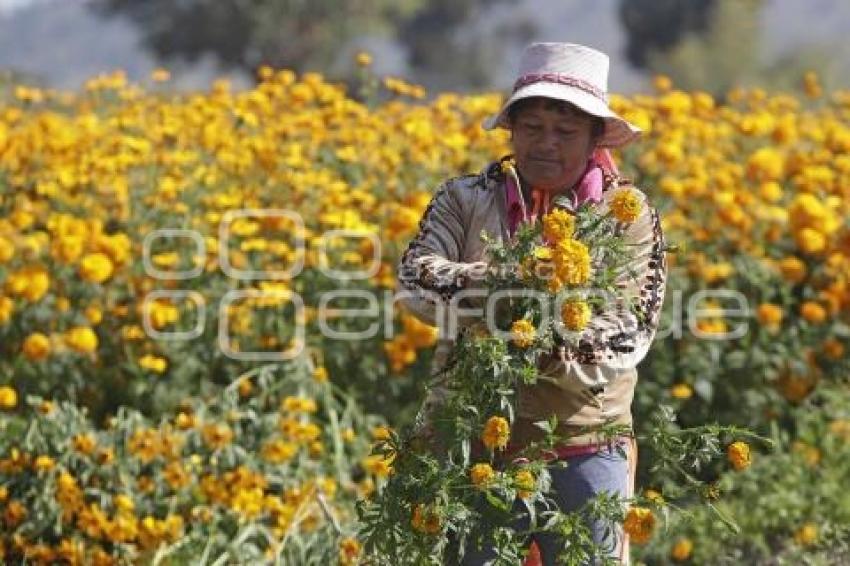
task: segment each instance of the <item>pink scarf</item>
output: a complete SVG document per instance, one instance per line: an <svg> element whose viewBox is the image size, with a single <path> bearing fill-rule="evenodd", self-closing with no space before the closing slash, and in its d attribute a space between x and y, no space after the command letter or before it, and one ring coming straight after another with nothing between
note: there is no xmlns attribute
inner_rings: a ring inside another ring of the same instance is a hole
<svg viewBox="0 0 850 566"><path fill-rule="evenodd" d="M581 178L572 192L572 201L573 209L577 208L587 201L601 202L603 189L605 171L618 175L618 170L609 151L604 148L598 148L589 160ZM528 211L515 176L508 174L506 181L508 216L510 233L512 237L520 221L533 222L550 211L552 193L538 189L531 189L532 210Z"/></svg>

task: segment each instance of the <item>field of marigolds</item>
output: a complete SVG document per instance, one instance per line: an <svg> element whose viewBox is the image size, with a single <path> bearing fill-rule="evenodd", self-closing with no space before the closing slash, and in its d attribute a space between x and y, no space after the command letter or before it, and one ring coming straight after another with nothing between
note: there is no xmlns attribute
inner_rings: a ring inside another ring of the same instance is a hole
<svg viewBox="0 0 850 566"><path fill-rule="evenodd" d="M428 94L415 84L365 75L359 91L348 91L318 75L262 68L255 89L237 92L221 79L206 92L174 94L162 70L143 85L129 83L120 72L91 79L81 92L63 93L16 85L0 86L0 554L8 564L360 564L368 553L358 531L357 501L373 498L393 472L391 460L371 452L374 445L410 423L424 395L436 333L393 302L395 265L439 182L452 175L477 171L508 151L507 135L482 131L480 122L499 107L500 95ZM637 492L643 502L632 517L632 560L649 564L839 564L850 550L850 92L824 92L813 75L793 94L740 88L721 98L679 91L658 76L655 94L613 98L614 108L648 132L641 142L616 155L622 171L647 193L662 214L666 237L677 249L669 254L669 285L658 337L642 365L633 410L641 448ZM691 470L705 446L676 445L678 429L717 424L743 427L770 441L736 441L719 447L725 457L686 475L670 473L670 466ZM658 412L667 417L662 440L639 436ZM367 337L348 341L335 334L357 330ZM662 451L681 455L656 467ZM356 307L369 315L341 316Z"/></svg>

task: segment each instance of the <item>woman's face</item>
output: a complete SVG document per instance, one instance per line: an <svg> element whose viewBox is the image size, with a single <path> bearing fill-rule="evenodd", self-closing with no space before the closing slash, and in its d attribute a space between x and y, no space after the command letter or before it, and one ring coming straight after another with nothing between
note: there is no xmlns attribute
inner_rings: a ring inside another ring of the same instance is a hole
<svg viewBox="0 0 850 566"><path fill-rule="evenodd" d="M515 112L511 124L511 139L516 165L521 175L535 188L557 192L570 189L578 182L595 148L596 141L593 137L593 118L567 105L545 98L536 98L525 103Z"/></svg>

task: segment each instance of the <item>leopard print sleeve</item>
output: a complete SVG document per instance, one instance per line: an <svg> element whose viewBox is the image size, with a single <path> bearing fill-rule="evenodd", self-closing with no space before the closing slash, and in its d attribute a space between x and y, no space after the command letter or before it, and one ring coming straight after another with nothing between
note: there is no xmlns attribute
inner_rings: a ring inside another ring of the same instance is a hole
<svg viewBox="0 0 850 566"><path fill-rule="evenodd" d="M425 210L419 224L418 232L401 256L397 270L397 287L404 292L400 301L422 320L433 325L442 324L452 310L453 299L462 289L481 288L487 267L484 261L465 262L462 256L468 234L468 211L464 210L463 199L460 191L471 190L463 185L469 179L463 177L448 180L438 188ZM455 306L469 307L478 305L475 301L457 301ZM471 321L463 317L458 321L461 328Z"/></svg>

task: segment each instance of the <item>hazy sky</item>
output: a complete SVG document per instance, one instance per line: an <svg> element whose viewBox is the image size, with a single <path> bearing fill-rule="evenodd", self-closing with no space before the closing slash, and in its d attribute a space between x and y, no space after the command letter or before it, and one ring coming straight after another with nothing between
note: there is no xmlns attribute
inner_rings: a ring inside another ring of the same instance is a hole
<svg viewBox="0 0 850 566"><path fill-rule="evenodd" d="M11 68L47 79L50 85L61 88L77 88L86 78L122 67L133 81L144 80L158 64L139 44L139 33L128 21L118 18L103 20L89 13L84 0L0 0L0 70ZM611 55L610 91L626 93L644 89L646 78L627 64L622 53L624 38L616 13L621 0L517 0L496 5L470 26L469 30L493 30L493 24L523 18L534 24L538 30L532 40L545 41L568 41L587 44ZM844 38L850 29L850 2L846 0L766 0L762 16L763 41L762 49L765 59L772 60L783 54L818 44L828 47L830 74L840 79L843 87L850 81L850 43ZM181 68L169 62L175 87L204 88L212 78L225 75L211 58L199 64ZM374 46L377 71L385 73L403 72L405 65L403 52L390 42L374 40L366 44ZM509 50L493 81L498 88L507 87L515 70L520 49ZM238 84L248 84L238 73L232 72L226 74Z"/></svg>

